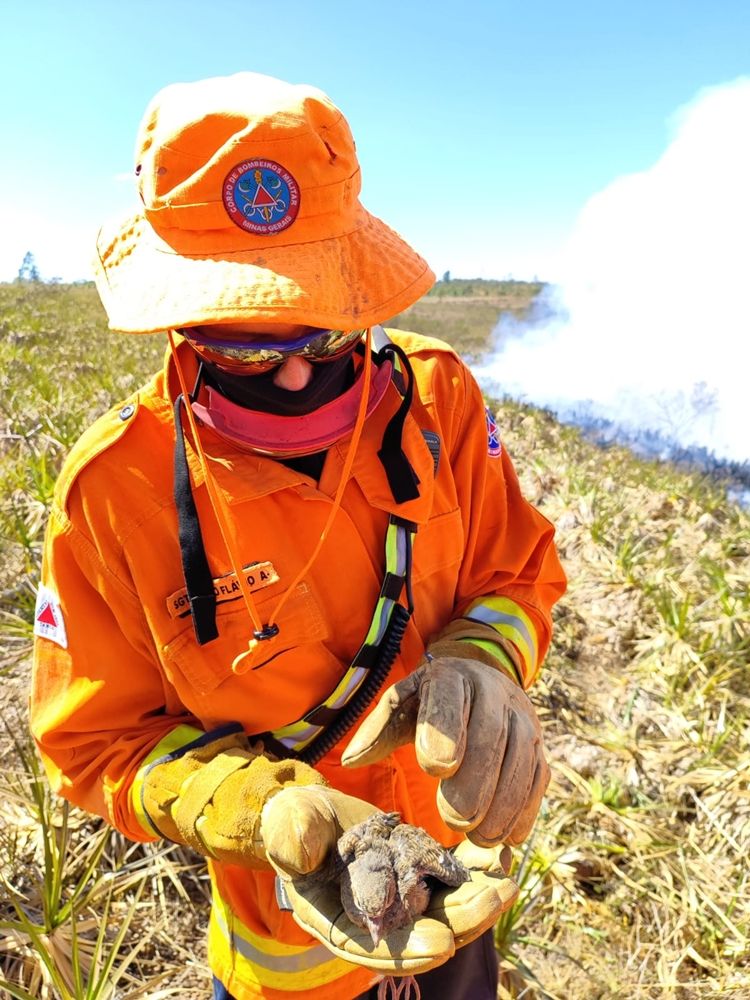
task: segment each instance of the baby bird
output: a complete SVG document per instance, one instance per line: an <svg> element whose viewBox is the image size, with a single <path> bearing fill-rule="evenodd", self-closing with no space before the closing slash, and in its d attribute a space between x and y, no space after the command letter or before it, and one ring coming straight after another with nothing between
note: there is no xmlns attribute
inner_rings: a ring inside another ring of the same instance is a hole
<svg viewBox="0 0 750 1000"><path fill-rule="evenodd" d="M375 946L391 931L408 925L426 910L436 881L454 887L470 879L469 871L447 850L420 828L401 823L399 813L375 813L346 832L338 841L335 861L336 873L340 878L341 900L346 914L353 923L368 930Z"/></svg>

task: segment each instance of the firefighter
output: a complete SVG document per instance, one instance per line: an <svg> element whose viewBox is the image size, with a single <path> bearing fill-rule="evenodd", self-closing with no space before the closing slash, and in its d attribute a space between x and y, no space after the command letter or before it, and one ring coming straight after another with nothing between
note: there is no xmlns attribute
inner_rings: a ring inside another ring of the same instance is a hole
<svg viewBox="0 0 750 1000"><path fill-rule="evenodd" d="M48 526L36 613L31 725L54 790L139 842L168 838L207 857L213 892L208 947L216 997L328 1000L373 996L385 976L415 974L424 997L494 998L498 979L491 927L514 896L500 865L502 845L521 843L531 830L548 781L540 725L527 694L550 642L550 609L565 587L550 524L522 497L515 471L472 375L450 347L436 340L381 327L428 291L435 278L422 257L359 203L360 172L348 121L322 91L249 73L166 87L148 107L137 138L135 171L141 211L97 237L96 281L112 329L140 336L167 332L165 364L149 383L97 421L74 446L57 483ZM473 871L469 883L435 893L427 914L374 945L367 932L345 920L335 885L306 878L323 867L339 835L376 810L396 811L457 851Z"/></svg>

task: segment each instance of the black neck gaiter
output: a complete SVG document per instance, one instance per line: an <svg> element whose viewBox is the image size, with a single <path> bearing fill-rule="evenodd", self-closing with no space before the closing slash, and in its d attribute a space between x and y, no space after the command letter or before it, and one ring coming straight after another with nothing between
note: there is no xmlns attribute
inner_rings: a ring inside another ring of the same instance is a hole
<svg viewBox="0 0 750 1000"><path fill-rule="evenodd" d="M351 354L329 362L313 365L313 377L305 388L298 390L287 390L277 387L273 381L275 370L256 375L235 375L223 371L212 364L203 362L203 370L205 382L235 404L251 409L283 416L300 416L311 412L338 397L354 383L354 367Z"/></svg>
<svg viewBox="0 0 750 1000"><path fill-rule="evenodd" d="M235 375L225 372L213 365L204 361L202 367L202 377L206 383L235 404L251 409L283 416L298 416L306 414L330 402L352 386L355 373L351 354L327 363L313 365L313 377L305 388L297 391L278 388L273 382L274 370L258 375ZM312 454L280 459L281 463L318 481L325 461L326 450Z"/></svg>

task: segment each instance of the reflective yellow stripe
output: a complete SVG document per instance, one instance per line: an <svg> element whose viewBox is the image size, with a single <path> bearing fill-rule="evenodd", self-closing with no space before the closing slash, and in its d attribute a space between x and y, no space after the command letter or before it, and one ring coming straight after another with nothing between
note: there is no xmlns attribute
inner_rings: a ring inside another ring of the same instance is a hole
<svg viewBox="0 0 750 1000"><path fill-rule="evenodd" d="M538 645L534 625L528 616L518 604L506 597L486 597L472 603L463 617L490 625L501 635L515 644L524 662L525 674L532 678L536 673L538 664Z"/></svg>
<svg viewBox="0 0 750 1000"><path fill-rule="evenodd" d="M324 726L309 724L306 719L302 719L274 731L273 736L287 746L298 750L302 749L317 735L323 730ZM331 708L339 708L346 704L359 688L366 676L367 672L363 667L350 667L333 692L322 704Z"/></svg>
<svg viewBox="0 0 750 1000"><path fill-rule="evenodd" d="M350 963L335 956L323 945L303 946L287 945L277 940L256 934L241 922L221 897L213 883L213 902L209 924L209 963L213 969L231 969L234 976L247 987L256 991L263 987L290 992L308 990L329 984L359 970ZM356 987L352 996L363 990ZM372 973L373 981L379 977Z"/></svg>
<svg viewBox="0 0 750 1000"><path fill-rule="evenodd" d="M172 753L203 736L203 731L187 725L179 725L168 733L152 750L142 763L132 783L130 790L131 806L141 826L147 834L161 836L154 828L142 806L142 786L146 771L151 764L161 757Z"/></svg>
<svg viewBox="0 0 750 1000"><path fill-rule="evenodd" d="M330 696L324 703L327 707L334 708L346 703L356 690L366 674L366 669L359 667L350 667Z"/></svg>
<svg viewBox="0 0 750 1000"><path fill-rule="evenodd" d="M355 695L366 678L368 670L353 663L348 668L331 694L306 716L273 731L272 736L289 749L299 752L303 750L324 730L325 726L310 722L309 717L322 707L337 710L343 708ZM385 541L385 555L386 571L401 578L406 574L407 528L389 521ZM391 598L385 597L381 594L377 600L371 624L364 641L365 645L376 646L381 640L391 619L391 614L396 602Z"/></svg>
<svg viewBox="0 0 750 1000"><path fill-rule="evenodd" d="M384 615L393 603L385 598L379 598L376 604L371 624L365 639L365 643L372 645L376 644L381 633L382 635Z"/></svg>
<svg viewBox="0 0 750 1000"><path fill-rule="evenodd" d="M489 653L498 660L501 666L511 679L515 682L521 685L521 681L514 663L510 657L500 645L490 640L484 640L476 638L466 637L459 637L458 641L465 642L479 647Z"/></svg>

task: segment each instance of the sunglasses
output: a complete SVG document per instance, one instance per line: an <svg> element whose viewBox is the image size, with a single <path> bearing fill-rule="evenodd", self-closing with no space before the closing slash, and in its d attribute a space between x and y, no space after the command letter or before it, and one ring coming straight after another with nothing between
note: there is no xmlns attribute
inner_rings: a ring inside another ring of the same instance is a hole
<svg viewBox="0 0 750 1000"><path fill-rule="evenodd" d="M330 362L351 352L362 339L366 331L361 329L351 331L329 330L317 330L295 339L281 341L240 339L224 340L208 335L195 328L184 328L179 331L203 359L225 370L240 374L261 374L281 365L291 356L301 357L314 364Z"/></svg>

